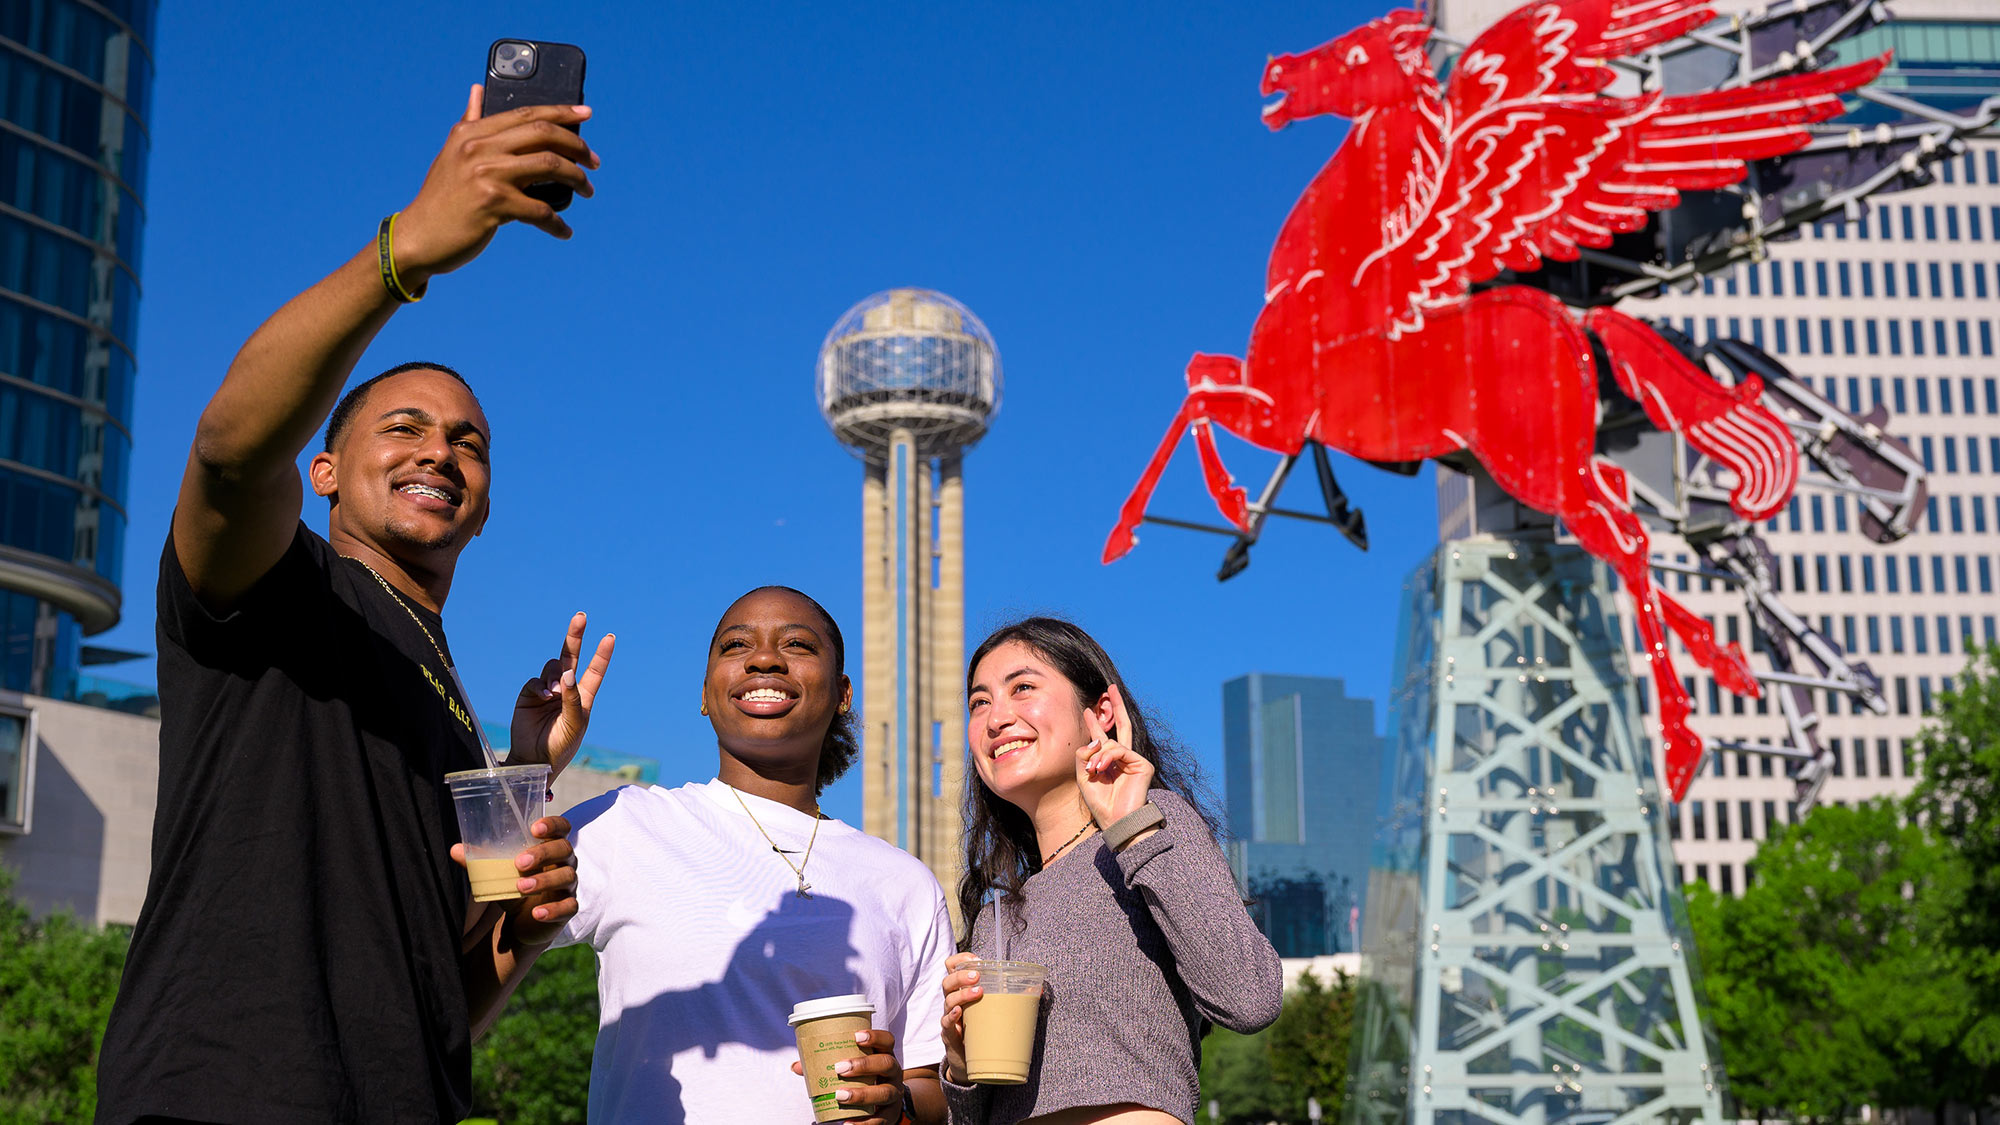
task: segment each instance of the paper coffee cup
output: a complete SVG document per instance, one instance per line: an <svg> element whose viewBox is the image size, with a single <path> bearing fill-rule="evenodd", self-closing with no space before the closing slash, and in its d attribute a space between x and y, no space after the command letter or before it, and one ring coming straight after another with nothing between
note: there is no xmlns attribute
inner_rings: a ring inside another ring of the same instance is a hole
<svg viewBox="0 0 2000 1125"><path fill-rule="evenodd" d="M836 1100L836 1090L861 1088L873 1084L867 1080L842 1077L834 1073L834 1064L845 1059L859 1059L867 1053L855 1036L871 1029L875 1007L865 995L853 994L808 1000L796 1004L788 1021L794 1029L808 1093L816 1123L860 1118L872 1115L869 1109L845 1106Z"/></svg>
<svg viewBox="0 0 2000 1125"><path fill-rule="evenodd" d="M1014 1086L1028 1081L1039 1025L1041 1001L1048 970L1042 965L1020 961L981 960L970 966L978 971L982 995L962 1008L967 1076L974 1083Z"/></svg>

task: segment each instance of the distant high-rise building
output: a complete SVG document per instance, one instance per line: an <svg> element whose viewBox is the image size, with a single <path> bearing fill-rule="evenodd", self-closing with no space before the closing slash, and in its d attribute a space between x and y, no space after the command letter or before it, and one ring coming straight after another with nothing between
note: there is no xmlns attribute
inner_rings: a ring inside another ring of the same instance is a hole
<svg viewBox="0 0 2000 1125"><path fill-rule="evenodd" d="M861 679L863 828L922 859L948 889L957 883L965 744L962 452L981 437L1000 403L1001 371L996 347L984 324L965 306L940 292L905 288L878 293L860 302L838 320L822 346L818 371L818 402L836 436L863 460L863 654Z"/></svg>
<svg viewBox="0 0 2000 1125"><path fill-rule="evenodd" d="M1223 684L1226 805L1232 839L1229 850L1232 869L1259 925L1283 957L1306 957L1356 951L1384 744L1376 734L1373 702L1348 696L1341 679L1252 673Z"/></svg>
<svg viewBox="0 0 2000 1125"><path fill-rule="evenodd" d="M0 688L70 698L84 654L80 637L106 630L119 620L135 361L134 350L153 61L151 47L157 0L9 0L0 7Z"/></svg>
<svg viewBox="0 0 2000 1125"><path fill-rule="evenodd" d="M1891 711L1878 716L1821 691L1819 735L1837 763L1818 800L1844 803L1909 792L1919 767L1910 746L1933 703L1964 667L1967 644L1994 642L2000 611L2000 361L2000 137L1982 136L1931 169L1938 182L1918 190L1876 195L1862 216L1813 224L1798 240L1769 243L1767 259L1706 278L1698 290L1627 301L1622 307L1637 317L1667 320L1697 343L1733 336L1764 348L1837 405L1861 415L1880 402L1888 408L1890 432L1906 439L1929 468L1929 507L1915 535L1883 548L1859 535L1860 510L1850 496L1802 487L1788 509L1761 529L1779 564L1780 598L1880 677ZM1895 52L1878 84L1916 103L1962 114L2000 92L2000 8L1966 0L1895 0L1892 21L1838 43L1839 62ZM1758 843L1795 818L1792 785L1769 756L1726 750L1714 753L1668 821L1682 877L1741 894ZM1712 746L1785 742L1786 725L1771 702L1740 699L1685 661L1693 682L1694 727ZM1720 583L1668 572L1661 579L1677 599L1714 622L1723 640L1751 642L1741 595ZM1439 26L1465 41L1517 4L1503 0L1443 0ZM1479 524L1466 477L1439 473L1440 531L1449 538ZM1654 555L1682 565L1698 558L1674 535L1655 530ZM1844 123L1868 128L1894 115L1865 101ZM1648 667L1636 648L1627 654L1636 675ZM1721 2L1725 14L1751 5Z"/></svg>

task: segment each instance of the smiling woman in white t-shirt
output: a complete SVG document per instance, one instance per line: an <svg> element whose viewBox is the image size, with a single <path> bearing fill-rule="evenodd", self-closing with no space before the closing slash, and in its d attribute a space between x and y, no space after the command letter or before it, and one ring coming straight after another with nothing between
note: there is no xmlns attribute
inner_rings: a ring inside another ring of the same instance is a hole
<svg viewBox="0 0 2000 1125"><path fill-rule="evenodd" d="M675 789L625 787L569 811L578 866L578 911L554 944L590 944L599 954L600 1029L592 1065L589 1119L597 1122L802 1123L813 1120L787 1016L799 1000L863 993L876 1007L869 1055L853 1071L878 1083L852 1092L847 1104L875 1111L859 1125L943 1121L946 1109L935 1071L943 1056L939 978L953 942L949 919L937 880L915 857L819 812L817 798L857 757L841 631L816 600L775 585L752 590L727 609L710 641L702 700L718 739L717 778Z"/></svg>

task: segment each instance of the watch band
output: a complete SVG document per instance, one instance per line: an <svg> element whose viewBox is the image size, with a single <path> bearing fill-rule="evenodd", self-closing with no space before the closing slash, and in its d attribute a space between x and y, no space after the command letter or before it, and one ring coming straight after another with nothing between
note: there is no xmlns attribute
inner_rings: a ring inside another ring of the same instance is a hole
<svg viewBox="0 0 2000 1125"><path fill-rule="evenodd" d="M1162 825L1164 821L1163 813L1150 801L1103 828L1102 832L1105 843L1115 852L1121 850L1141 832Z"/></svg>

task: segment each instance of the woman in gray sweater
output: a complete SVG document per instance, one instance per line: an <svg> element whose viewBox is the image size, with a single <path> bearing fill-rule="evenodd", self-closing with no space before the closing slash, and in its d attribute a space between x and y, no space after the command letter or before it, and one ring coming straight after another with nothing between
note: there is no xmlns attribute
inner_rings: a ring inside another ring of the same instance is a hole
<svg viewBox="0 0 2000 1125"><path fill-rule="evenodd" d="M943 981L946 1092L954 1125L1193 1124L1197 1108L1199 1044L1210 1022L1246 1034L1271 1024L1279 1013L1283 982L1276 952L1247 916L1209 816L1197 805L1194 767L1175 748L1155 738L1109 657L1085 631L1065 621L1036 616L995 631L974 652L968 674L968 743L977 773L966 794L966 857L958 894L962 916L974 920ZM979 959L998 957L997 925L1007 925L1006 959L1038 962L1049 969L1027 1081L1018 1085L969 1085L963 1039L965 1009L980 1002Z"/></svg>

